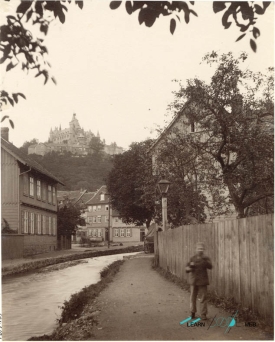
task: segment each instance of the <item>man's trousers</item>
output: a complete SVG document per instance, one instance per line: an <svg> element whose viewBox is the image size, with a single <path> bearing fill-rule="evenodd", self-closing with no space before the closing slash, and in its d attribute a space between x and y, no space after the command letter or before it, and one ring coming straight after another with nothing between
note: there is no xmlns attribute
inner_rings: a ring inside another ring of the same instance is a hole
<svg viewBox="0 0 275 342"><path fill-rule="evenodd" d="M202 316L206 316L207 314L207 285L201 286L191 285L190 288L191 292L190 299L190 310L192 313L196 313L197 310L196 306L196 302L198 294L199 294L200 300L200 313Z"/></svg>

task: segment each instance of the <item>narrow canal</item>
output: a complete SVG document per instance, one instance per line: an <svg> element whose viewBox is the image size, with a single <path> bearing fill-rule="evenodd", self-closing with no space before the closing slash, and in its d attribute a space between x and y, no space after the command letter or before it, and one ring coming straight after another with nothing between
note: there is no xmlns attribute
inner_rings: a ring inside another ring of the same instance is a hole
<svg viewBox="0 0 275 342"><path fill-rule="evenodd" d="M77 292L86 286L96 283L100 280L100 271L105 267L114 261L122 259L124 255L133 255L137 253L128 253L84 259L85 262L74 266L59 270L43 273L35 273L9 277L3 279L2 284L3 335L3 341L23 341L33 336L38 336L51 333L57 325L57 320L60 316L61 312L61 307L65 300L68 300L72 294Z"/></svg>

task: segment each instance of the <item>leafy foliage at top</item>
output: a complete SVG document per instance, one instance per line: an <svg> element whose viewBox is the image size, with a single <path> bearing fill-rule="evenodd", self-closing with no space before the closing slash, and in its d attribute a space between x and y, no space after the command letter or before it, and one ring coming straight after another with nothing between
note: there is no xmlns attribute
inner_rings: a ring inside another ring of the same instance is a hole
<svg viewBox="0 0 275 342"><path fill-rule="evenodd" d="M223 12L222 20L222 24L225 29L228 29L231 25L233 20L235 24L240 30L240 32L246 32L239 36L236 41L240 41L249 31L252 35L250 42L251 49L256 53L257 46L255 41L260 35L260 30L255 25L257 22L257 15L263 15L271 2L262 1L262 8L260 5L253 2L239 1L213 1L213 13ZM125 6L126 10L129 15L136 11L139 11L138 19L140 24L144 24L148 27L153 26L156 20L162 16L171 16L170 25L170 31L172 35L176 28L177 20L181 21L180 15L183 11L185 23L188 24L190 20L190 15L198 16L196 12L190 7L195 5L195 1L189 1L189 3L182 1L126 1ZM114 10L120 7L122 1L112 1L110 4L110 8Z"/></svg>
<svg viewBox="0 0 275 342"><path fill-rule="evenodd" d="M64 4L71 3L71 1L21 1L16 11L16 15L7 15L7 24L0 26L0 34L1 38L0 49L2 55L0 59L0 64L6 63L6 71L9 71L17 66L21 66L23 71L36 70L35 77L44 76L44 84L48 83L49 77L56 84L55 78L50 75L50 64L47 59L48 49L43 43L43 39L34 37L31 31L25 28L24 23L29 21L34 25L39 25L41 33L47 34L50 23L57 17L62 24L65 22L65 13L69 8ZM9 102L13 107L18 101L18 96L25 98L24 94L20 93L10 94L3 89L0 93L0 108ZM79 8L83 9L83 1L74 1ZM8 118L8 116L3 116L2 121ZM14 127L13 121L9 120L12 127Z"/></svg>

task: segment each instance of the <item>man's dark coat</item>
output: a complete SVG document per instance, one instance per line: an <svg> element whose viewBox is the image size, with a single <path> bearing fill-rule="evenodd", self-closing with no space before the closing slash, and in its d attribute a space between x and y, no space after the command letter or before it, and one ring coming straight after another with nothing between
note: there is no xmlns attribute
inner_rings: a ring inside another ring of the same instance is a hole
<svg viewBox="0 0 275 342"><path fill-rule="evenodd" d="M197 255L193 255L195 256L191 257L190 261L187 265L186 270L187 273L191 273L189 275L189 284L192 285L200 286L209 285L209 281L207 271L207 269L212 269L212 264L210 258L204 255L200 258L199 259ZM190 262L194 262L195 266L190 266Z"/></svg>

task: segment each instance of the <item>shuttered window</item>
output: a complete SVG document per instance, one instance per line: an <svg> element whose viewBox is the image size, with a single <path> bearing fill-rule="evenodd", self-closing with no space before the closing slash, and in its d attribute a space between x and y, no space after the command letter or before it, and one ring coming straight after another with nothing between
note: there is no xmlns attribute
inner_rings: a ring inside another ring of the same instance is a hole
<svg viewBox="0 0 275 342"><path fill-rule="evenodd" d="M42 232L45 236L46 232L46 216L44 215L42 215Z"/></svg>
<svg viewBox="0 0 275 342"><path fill-rule="evenodd" d="M30 214L30 233L33 234L34 234L34 214L32 211Z"/></svg>
<svg viewBox="0 0 275 342"><path fill-rule="evenodd" d="M52 189L51 185L48 185L48 203L52 203Z"/></svg>
<svg viewBox="0 0 275 342"><path fill-rule="evenodd" d="M118 229L114 229L114 236L117 237L119 236L119 230Z"/></svg>
<svg viewBox="0 0 275 342"><path fill-rule="evenodd" d="M49 220L48 223L48 229L49 227L48 234L51 235L52 235L52 218L50 217L47 219Z"/></svg>
<svg viewBox="0 0 275 342"><path fill-rule="evenodd" d="M120 229L120 237L125 237L125 230L124 229Z"/></svg>
<svg viewBox="0 0 275 342"><path fill-rule="evenodd" d="M41 214L37 214L37 232L40 236L41 232Z"/></svg>
<svg viewBox="0 0 275 342"><path fill-rule="evenodd" d="M23 176L23 191L24 195L29 195L29 187L28 180L28 176L29 175L25 174Z"/></svg>
<svg viewBox="0 0 275 342"><path fill-rule="evenodd" d="M34 197L34 179L35 178L31 177L29 179L29 192L30 196Z"/></svg>
<svg viewBox="0 0 275 342"><path fill-rule="evenodd" d="M28 216L28 212L26 211L24 211L24 233L28 233L28 221L29 223Z"/></svg>
<svg viewBox="0 0 275 342"><path fill-rule="evenodd" d="M53 223L52 221L53 225L53 235L56 235L57 231L56 230L56 219L54 216L52 219Z"/></svg>
<svg viewBox="0 0 275 342"><path fill-rule="evenodd" d="M52 189L53 203L55 206L56 202L56 190L54 186Z"/></svg>
<svg viewBox="0 0 275 342"><path fill-rule="evenodd" d="M41 198L41 181L39 180L38 179L36 183L36 187L37 199L40 200Z"/></svg>
<svg viewBox="0 0 275 342"><path fill-rule="evenodd" d="M128 228L126 230L126 237L131 237L131 230L132 229Z"/></svg>

